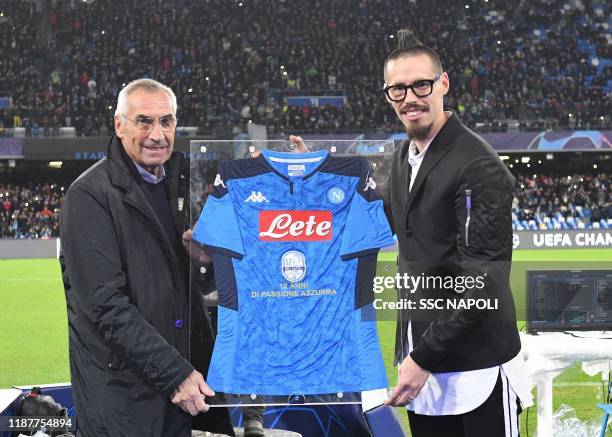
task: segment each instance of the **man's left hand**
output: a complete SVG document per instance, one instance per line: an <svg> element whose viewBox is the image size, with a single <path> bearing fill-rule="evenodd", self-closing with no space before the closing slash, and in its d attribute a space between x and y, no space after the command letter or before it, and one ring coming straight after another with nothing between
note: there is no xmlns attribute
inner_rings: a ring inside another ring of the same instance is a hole
<svg viewBox="0 0 612 437"><path fill-rule="evenodd" d="M301 136L290 135L289 139L292 144L294 148L294 152L299 153L306 153L310 152L309 148L306 146Z"/></svg>
<svg viewBox="0 0 612 437"><path fill-rule="evenodd" d="M401 407L405 406L414 400L428 379L430 372L422 368L409 356L403 361L399 368L398 384L397 385L386 402L387 405Z"/></svg>
<svg viewBox="0 0 612 437"><path fill-rule="evenodd" d="M179 386L173 393L171 397L171 402L176 405L181 407L186 412L193 416L195 416L201 412L205 413L209 410L209 406L205 401L205 396L213 397L215 393L205 382L202 374L194 370Z"/></svg>

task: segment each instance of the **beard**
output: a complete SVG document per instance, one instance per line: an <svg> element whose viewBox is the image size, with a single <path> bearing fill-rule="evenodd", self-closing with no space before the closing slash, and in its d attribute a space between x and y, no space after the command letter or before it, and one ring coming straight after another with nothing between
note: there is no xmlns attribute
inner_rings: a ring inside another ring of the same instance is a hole
<svg viewBox="0 0 612 437"><path fill-rule="evenodd" d="M432 130L433 122L426 126L418 126L416 125L405 128L407 133L410 138L415 140L420 141L426 140L429 136Z"/></svg>

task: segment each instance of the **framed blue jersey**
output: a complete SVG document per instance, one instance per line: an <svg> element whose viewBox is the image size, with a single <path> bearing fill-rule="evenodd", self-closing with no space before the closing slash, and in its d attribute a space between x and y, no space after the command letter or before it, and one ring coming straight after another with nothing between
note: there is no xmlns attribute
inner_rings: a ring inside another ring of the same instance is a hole
<svg viewBox="0 0 612 437"><path fill-rule="evenodd" d="M388 383L380 349L373 305L373 280L378 250L394 243L368 162L361 158L331 156L325 151L302 154L264 151L257 158L223 161L194 230L194 240L205 246L212 258L219 296L218 331L207 379L208 384L216 391L234 394L278 395L356 392L387 387Z"/></svg>

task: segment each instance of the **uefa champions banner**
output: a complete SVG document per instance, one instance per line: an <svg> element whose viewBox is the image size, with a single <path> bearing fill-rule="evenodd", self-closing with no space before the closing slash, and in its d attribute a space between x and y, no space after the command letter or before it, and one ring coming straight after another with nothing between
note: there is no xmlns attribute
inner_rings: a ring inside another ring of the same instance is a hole
<svg viewBox="0 0 612 437"><path fill-rule="evenodd" d="M210 264L214 273L216 287L192 290L192 295L205 294L209 300L216 299L217 335L206 381L217 394L211 405L276 405L330 403L361 403L361 392L377 391L386 397L388 383L378 337L372 286L378 250L395 244L378 190L385 182L393 149L393 141L308 142L309 153L296 153L286 141L194 141L190 148L191 175L189 197L193 227L192 264L193 288L210 282Z"/></svg>
<svg viewBox="0 0 612 437"><path fill-rule="evenodd" d="M513 250L532 249L588 248L608 248L612 247L612 229L600 230L602 229L586 229L582 230L553 230L531 231L515 231L513 234Z"/></svg>

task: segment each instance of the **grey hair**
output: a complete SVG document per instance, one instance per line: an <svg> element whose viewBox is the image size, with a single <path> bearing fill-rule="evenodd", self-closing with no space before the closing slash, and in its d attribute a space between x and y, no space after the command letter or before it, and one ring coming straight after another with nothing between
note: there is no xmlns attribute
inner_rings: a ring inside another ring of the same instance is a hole
<svg viewBox="0 0 612 437"><path fill-rule="evenodd" d="M148 92L162 91L170 97L172 111L174 115L176 115L177 107L177 99L171 88L153 79L144 78L135 80L129 83L119 92L115 114L115 116L125 114L127 111L127 101L129 94L138 89L142 89Z"/></svg>

